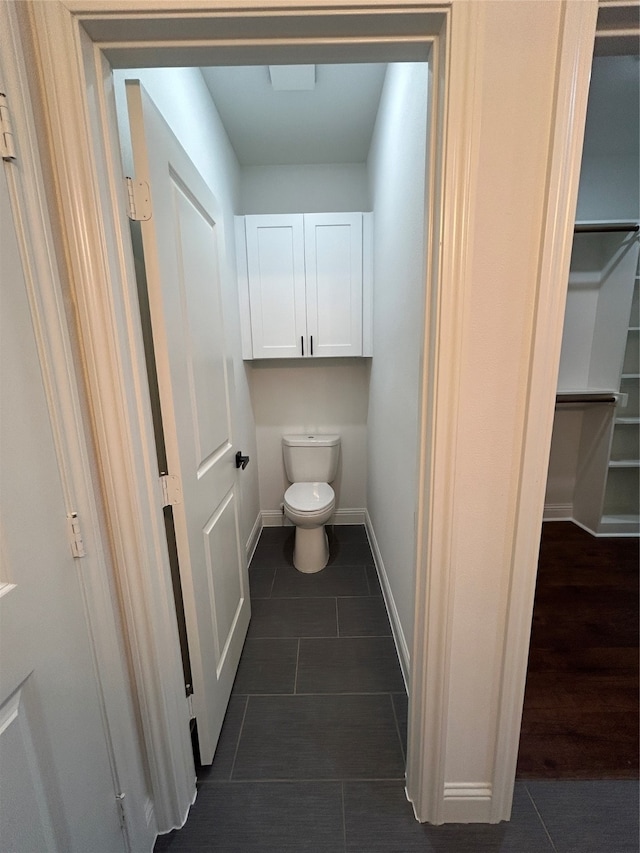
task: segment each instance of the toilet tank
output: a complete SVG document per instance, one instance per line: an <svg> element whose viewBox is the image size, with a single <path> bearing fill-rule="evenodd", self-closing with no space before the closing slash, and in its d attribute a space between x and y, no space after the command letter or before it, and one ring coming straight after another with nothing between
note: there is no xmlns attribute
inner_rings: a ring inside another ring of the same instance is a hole
<svg viewBox="0 0 640 853"><path fill-rule="evenodd" d="M284 463L289 482L332 482L336 476L340 445L340 435L334 434L316 435L312 434L284 435L282 439Z"/></svg>

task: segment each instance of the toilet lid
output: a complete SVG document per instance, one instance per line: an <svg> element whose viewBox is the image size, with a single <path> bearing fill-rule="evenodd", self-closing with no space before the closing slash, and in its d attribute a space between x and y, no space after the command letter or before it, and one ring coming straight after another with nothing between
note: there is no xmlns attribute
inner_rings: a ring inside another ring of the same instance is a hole
<svg viewBox="0 0 640 853"><path fill-rule="evenodd" d="M331 504L335 497L334 491L328 483L320 482L299 482L291 485L285 493L284 498L285 502L293 509L304 512L315 512L320 511L326 508Z"/></svg>

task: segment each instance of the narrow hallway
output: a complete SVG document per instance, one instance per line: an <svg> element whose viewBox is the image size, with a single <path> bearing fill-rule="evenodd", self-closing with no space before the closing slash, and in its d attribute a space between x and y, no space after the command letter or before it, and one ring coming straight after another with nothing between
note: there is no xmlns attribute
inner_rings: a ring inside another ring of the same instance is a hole
<svg viewBox="0 0 640 853"><path fill-rule="evenodd" d="M185 827L157 839L155 852L273 853L307 851L317 853L476 853L483 850L534 853L571 850L587 853L635 851L637 846L634 813L635 788L627 783L516 783L512 822L495 825L451 825L435 827L417 823L404 792L407 720L407 697L375 568L364 526L335 526L329 529L331 552L330 564L317 575L301 575L292 566L293 527L264 529L250 567L252 619L213 765L198 769L198 795ZM612 808L616 813L616 847L606 847ZM561 813L555 806L561 796Z"/></svg>

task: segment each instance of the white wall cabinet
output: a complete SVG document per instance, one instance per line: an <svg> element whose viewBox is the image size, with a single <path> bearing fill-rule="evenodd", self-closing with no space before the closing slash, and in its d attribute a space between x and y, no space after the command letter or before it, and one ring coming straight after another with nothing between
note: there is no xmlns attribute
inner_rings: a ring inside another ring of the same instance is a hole
<svg viewBox="0 0 640 853"><path fill-rule="evenodd" d="M317 213L311 214L249 215L236 218L236 239L238 254L238 276L242 321L243 359L303 358L367 356L372 355L371 334L371 214L355 213Z"/></svg>

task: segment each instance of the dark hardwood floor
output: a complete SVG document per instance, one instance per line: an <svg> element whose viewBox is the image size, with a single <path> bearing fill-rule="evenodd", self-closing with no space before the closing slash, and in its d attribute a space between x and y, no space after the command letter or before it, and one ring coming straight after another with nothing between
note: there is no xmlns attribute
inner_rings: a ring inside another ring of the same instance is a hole
<svg viewBox="0 0 640 853"><path fill-rule="evenodd" d="M570 522L550 522L543 525L517 775L523 779L632 779L638 777L638 657L639 539L620 538L597 539Z"/></svg>

